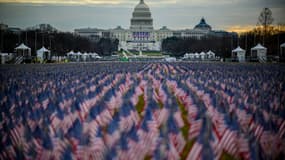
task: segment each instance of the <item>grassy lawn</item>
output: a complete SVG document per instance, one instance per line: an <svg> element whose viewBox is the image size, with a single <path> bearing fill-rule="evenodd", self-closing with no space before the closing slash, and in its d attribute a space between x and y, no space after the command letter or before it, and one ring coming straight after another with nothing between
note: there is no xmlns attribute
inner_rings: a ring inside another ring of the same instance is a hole
<svg viewBox="0 0 285 160"><path fill-rule="evenodd" d="M143 52L143 55L152 56L162 56L164 55L160 52Z"/></svg>
<svg viewBox="0 0 285 160"><path fill-rule="evenodd" d="M195 140L190 140L192 141L188 141L185 146L180 156L181 160L185 160L190 152L191 149L195 142Z"/></svg>
<svg viewBox="0 0 285 160"><path fill-rule="evenodd" d="M239 160L235 158L231 155L225 152L224 151L220 159L221 160Z"/></svg>
<svg viewBox="0 0 285 160"><path fill-rule="evenodd" d="M144 95L143 94L139 96L139 100L137 105L135 107L137 110L140 117L142 117L142 113L144 109L145 104L144 99Z"/></svg>
<svg viewBox="0 0 285 160"><path fill-rule="evenodd" d="M152 56L162 56L164 55L160 52L142 52L143 55ZM132 55L130 54L136 55L139 55L141 53L137 52L129 52L132 54L126 53L128 52L124 52L129 56L130 56ZM121 52L117 52L119 56L123 56L123 53Z"/></svg>

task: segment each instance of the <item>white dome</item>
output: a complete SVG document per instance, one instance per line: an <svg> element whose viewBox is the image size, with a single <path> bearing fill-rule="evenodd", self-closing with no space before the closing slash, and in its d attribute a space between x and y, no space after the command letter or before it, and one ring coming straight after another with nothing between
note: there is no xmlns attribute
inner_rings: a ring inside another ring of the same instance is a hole
<svg viewBox="0 0 285 160"><path fill-rule="evenodd" d="M147 4L144 3L144 0L141 0L139 4L137 6L136 4L135 10L145 10L149 11L150 10Z"/></svg>
<svg viewBox="0 0 285 160"><path fill-rule="evenodd" d="M131 29L153 29L153 19L152 19L150 10L147 4L144 3L144 0L141 0L139 4L135 7L131 21Z"/></svg>

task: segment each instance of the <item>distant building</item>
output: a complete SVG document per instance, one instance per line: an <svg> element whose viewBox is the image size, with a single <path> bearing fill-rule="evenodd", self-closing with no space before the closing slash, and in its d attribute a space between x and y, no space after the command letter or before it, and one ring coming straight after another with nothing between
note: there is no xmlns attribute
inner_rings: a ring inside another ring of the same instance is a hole
<svg viewBox="0 0 285 160"><path fill-rule="evenodd" d="M14 27L8 27L7 31L17 34L20 34L22 30L20 28Z"/></svg>
<svg viewBox="0 0 285 160"><path fill-rule="evenodd" d="M1 23L0 24L0 30L3 30L1 31L6 30L8 29L8 25Z"/></svg>
<svg viewBox="0 0 285 160"><path fill-rule="evenodd" d="M16 27L10 27L6 24L2 23L0 23L0 31L4 31L7 32L5 31L16 33L17 34L21 32L21 29Z"/></svg>
<svg viewBox="0 0 285 160"><path fill-rule="evenodd" d="M144 0L140 0L139 4L134 8L130 22L130 29L125 29L119 26L117 28L108 30L92 28L87 28L75 29L75 34L82 36L87 37L92 40L98 40L103 37L107 38L118 39L119 41L119 45L118 49L132 50L139 51L161 51L161 45L163 40L169 37L188 38L195 38L200 39L206 36L218 36L231 35L231 33L224 31L213 31L211 26L210 26L203 17L198 24L193 29L177 30L171 30L164 26L156 31L153 27L153 21L150 9Z"/></svg>
<svg viewBox="0 0 285 160"><path fill-rule="evenodd" d="M205 18L204 20L204 16L200 21L200 23L195 26L194 29L195 30L210 31L212 30L212 27L206 23Z"/></svg>
<svg viewBox="0 0 285 160"><path fill-rule="evenodd" d="M102 29L92 28L88 28L84 29L75 29L75 34L85 37L91 38L90 39L95 41L101 39L99 38L103 37L103 32L104 32L106 31Z"/></svg>

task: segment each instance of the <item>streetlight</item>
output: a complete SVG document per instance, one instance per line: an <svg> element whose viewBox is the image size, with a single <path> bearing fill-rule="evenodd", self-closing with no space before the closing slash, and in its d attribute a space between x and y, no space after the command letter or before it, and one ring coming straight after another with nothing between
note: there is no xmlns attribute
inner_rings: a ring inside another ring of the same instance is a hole
<svg viewBox="0 0 285 160"><path fill-rule="evenodd" d="M52 39L54 38L53 35L49 35L49 50L50 50L50 52L52 52ZM50 59L51 57L49 57ZM51 56L51 55L50 55Z"/></svg>
<svg viewBox="0 0 285 160"><path fill-rule="evenodd" d="M35 30L35 39L34 44L35 52L35 56L37 53L36 54L37 50L37 30Z"/></svg>
<svg viewBox="0 0 285 160"><path fill-rule="evenodd" d="M4 30L0 29L1 39L1 45L0 48L1 46L0 51L1 53L3 50L3 38Z"/></svg>

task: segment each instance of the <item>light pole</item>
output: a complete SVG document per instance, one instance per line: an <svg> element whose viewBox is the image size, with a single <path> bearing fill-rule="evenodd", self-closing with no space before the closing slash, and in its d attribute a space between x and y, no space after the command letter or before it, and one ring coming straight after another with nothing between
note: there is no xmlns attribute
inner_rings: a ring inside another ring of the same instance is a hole
<svg viewBox="0 0 285 160"><path fill-rule="evenodd" d="M51 60L52 54L51 56L52 50L52 43L53 35L49 35L49 43L50 57L49 57Z"/></svg>
<svg viewBox="0 0 285 160"><path fill-rule="evenodd" d="M28 45L27 40L27 30L25 30L25 44Z"/></svg>
<svg viewBox="0 0 285 160"><path fill-rule="evenodd" d="M41 32L42 36L41 34L42 38L42 46L44 46L44 32L43 31Z"/></svg>
<svg viewBox="0 0 285 160"><path fill-rule="evenodd" d="M1 46L0 51L1 53L3 50L3 36L4 32L1 28L0 30L1 38L1 45L0 48Z"/></svg>
<svg viewBox="0 0 285 160"><path fill-rule="evenodd" d="M35 41L34 42L35 54L37 54L37 30L35 30Z"/></svg>

